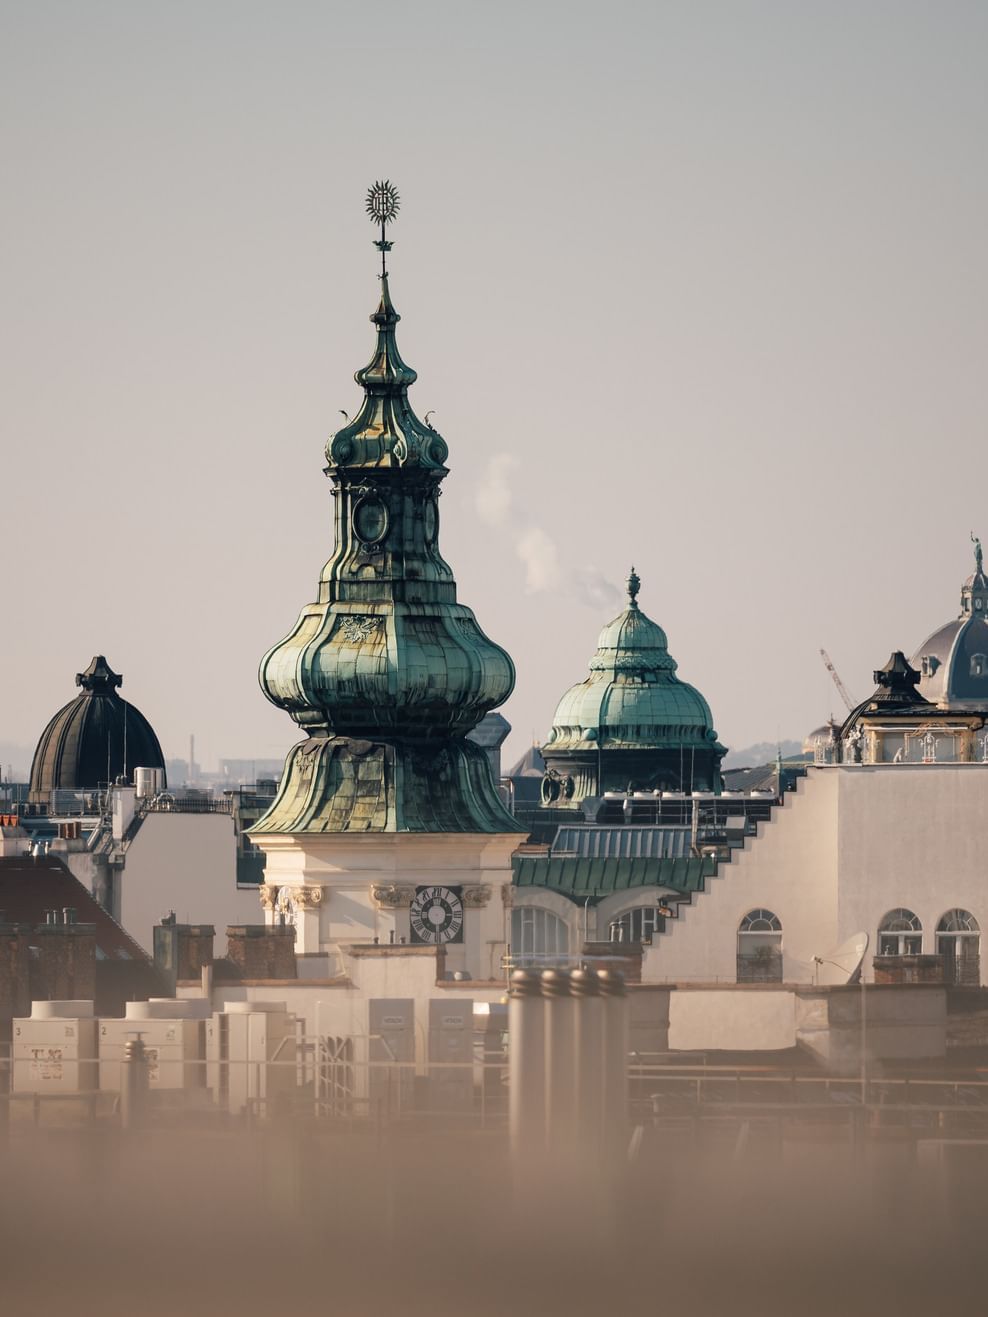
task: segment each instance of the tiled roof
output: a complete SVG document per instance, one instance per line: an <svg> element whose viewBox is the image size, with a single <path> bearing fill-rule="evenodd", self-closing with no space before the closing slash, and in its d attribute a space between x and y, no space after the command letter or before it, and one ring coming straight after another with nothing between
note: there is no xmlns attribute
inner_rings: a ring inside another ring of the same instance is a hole
<svg viewBox="0 0 988 1317"><path fill-rule="evenodd" d="M0 857L0 909L6 922L43 925L46 910L73 908L79 923L95 925L97 955L108 960L130 960L151 964L148 955L97 902L61 861L54 857Z"/></svg>

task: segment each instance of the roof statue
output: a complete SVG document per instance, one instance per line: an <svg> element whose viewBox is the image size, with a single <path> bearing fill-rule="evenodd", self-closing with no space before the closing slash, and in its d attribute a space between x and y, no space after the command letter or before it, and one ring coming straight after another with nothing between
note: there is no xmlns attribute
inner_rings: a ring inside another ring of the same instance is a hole
<svg viewBox="0 0 988 1317"><path fill-rule="evenodd" d="M74 680L82 692L54 715L39 739L31 768L30 801L48 804L53 790L96 791L109 785L120 776L131 776L136 767L164 768L164 760L158 738L142 712L117 695L124 678L110 668L104 656L98 654Z"/></svg>
<svg viewBox="0 0 988 1317"><path fill-rule="evenodd" d="M370 318L377 335L372 359L354 377L364 392L360 409L326 443L326 473L333 485L335 546L321 574L316 601L304 607L293 630L261 659L259 681L267 698L290 714L307 736L289 752L279 794L253 833L346 832L515 832L519 828L498 797L484 749L466 738L488 712L505 702L514 685L514 669L508 654L485 636L470 609L458 602L454 576L439 549L439 499L449 448L433 426L417 418L407 394L417 375L401 358L395 337L399 317L391 298L386 258L393 245L386 235L399 209L398 192L387 179L368 190L366 211L382 235L375 243L382 256L380 302Z"/></svg>
<svg viewBox="0 0 988 1317"><path fill-rule="evenodd" d="M971 539L975 547L976 575L983 575L983 553L980 538L975 536L973 530L971 533Z"/></svg>
<svg viewBox="0 0 988 1317"><path fill-rule="evenodd" d="M544 803L556 806L576 805L586 797L633 786L642 789L720 789L719 764L727 749L718 742L709 706L699 692L676 676L677 664L669 654L665 632L641 610L638 600L642 582L633 567L627 580L628 606L600 632L597 649L589 664L589 676L565 692L556 709L552 729L542 749L547 768L542 794Z"/></svg>

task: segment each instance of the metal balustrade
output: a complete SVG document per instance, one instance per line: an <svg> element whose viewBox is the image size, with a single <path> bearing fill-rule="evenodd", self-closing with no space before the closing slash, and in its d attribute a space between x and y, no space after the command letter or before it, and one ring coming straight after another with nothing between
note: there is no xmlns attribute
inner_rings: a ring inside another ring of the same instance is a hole
<svg viewBox="0 0 988 1317"><path fill-rule="evenodd" d="M371 1042L388 1042L373 1036L342 1039L298 1035L294 1057L263 1060L196 1057L168 1063L182 1066L189 1081L181 1088L151 1089L148 1106L151 1121L176 1122L184 1118L220 1117L235 1124L281 1116L345 1123L349 1129L378 1128L391 1124L442 1122L502 1132L507 1124L509 1069L507 1057L492 1058L478 1038L471 1062L373 1059L358 1054ZM988 1071L976 1071L973 1077L876 1076L805 1074L762 1066L715 1066L681 1063L665 1053L631 1053L628 1074L632 1123L661 1126L685 1118L701 1123L767 1118L778 1121L840 1123L855 1111L872 1129L911 1128L919 1134L938 1129L988 1136ZM64 1123L105 1125L120 1119L120 1091L100 1087L99 1058L77 1061L85 1087L75 1092L17 1092L12 1083L12 1044L0 1044L0 1124L55 1127ZM252 1074L251 1091L241 1111L223 1110L230 1074ZM264 1096L272 1073L291 1078L271 1097ZM147 1048L149 1065L157 1064L154 1048Z"/></svg>

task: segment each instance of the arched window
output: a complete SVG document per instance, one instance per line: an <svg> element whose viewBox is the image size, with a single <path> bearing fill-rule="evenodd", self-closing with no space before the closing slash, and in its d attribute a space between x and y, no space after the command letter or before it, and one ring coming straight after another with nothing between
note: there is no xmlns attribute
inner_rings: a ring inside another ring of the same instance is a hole
<svg viewBox="0 0 988 1317"><path fill-rule="evenodd" d="M632 909L610 922L608 929L609 940L613 942L634 942L651 943L655 934L664 931L665 919L656 906L644 906Z"/></svg>
<svg viewBox="0 0 988 1317"><path fill-rule="evenodd" d="M748 912L740 922L737 935L737 982L783 982L782 927L780 919L771 911L761 907Z"/></svg>
<svg viewBox="0 0 988 1317"><path fill-rule="evenodd" d="M981 677L988 676L988 658L983 654L975 654L971 656L970 665L970 675L974 677Z"/></svg>
<svg viewBox="0 0 988 1317"><path fill-rule="evenodd" d="M888 912L879 925L877 954L881 956L886 955L916 955L922 952L922 925L915 913L905 908L898 908Z"/></svg>
<svg viewBox="0 0 988 1317"><path fill-rule="evenodd" d="M537 907L515 907L511 914L511 951L512 963L515 968L545 968L566 960L569 948L569 931L566 923L553 912Z"/></svg>
<svg viewBox="0 0 988 1317"><path fill-rule="evenodd" d="M943 957L945 982L969 986L980 986L980 927L974 916L966 910L955 908L945 913L939 921L936 931L936 952Z"/></svg>

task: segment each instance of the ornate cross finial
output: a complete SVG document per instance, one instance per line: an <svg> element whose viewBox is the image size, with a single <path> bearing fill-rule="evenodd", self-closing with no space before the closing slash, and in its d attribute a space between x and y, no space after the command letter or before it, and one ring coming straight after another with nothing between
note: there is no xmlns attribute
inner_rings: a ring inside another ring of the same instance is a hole
<svg viewBox="0 0 988 1317"><path fill-rule="evenodd" d="M640 589L641 581L632 565L629 577L627 581L627 589L631 607L637 609L637 596Z"/></svg>
<svg viewBox="0 0 988 1317"><path fill-rule="evenodd" d="M971 540L975 547L976 574L983 574L983 552L980 538L976 536L972 530L970 534Z"/></svg>
<svg viewBox="0 0 988 1317"><path fill-rule="evenodd" d="M382 253L382 277L387 277L386 253L391 250L392 243L386 239L386 226L395 220L400 204L400 198L396 187L387 180L375 182L368 190L366 201L367 213L373 223L380 224L381 236L374 244Z"/></svg>

